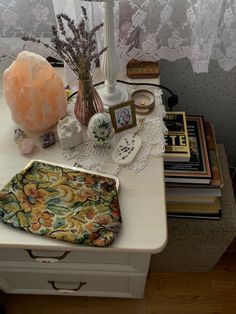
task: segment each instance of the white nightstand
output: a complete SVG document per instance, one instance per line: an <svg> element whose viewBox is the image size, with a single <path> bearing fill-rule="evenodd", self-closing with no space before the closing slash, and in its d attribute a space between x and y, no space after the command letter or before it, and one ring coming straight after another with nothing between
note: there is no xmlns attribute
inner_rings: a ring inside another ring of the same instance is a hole
<svg viewBox="0 0 236 314"><path fill-rule="evenodd" d="M167 224L165 204L165 195L163 161L162 157L152 158L145 170L137 174L125 169L122 170L119 176L120 182L120 192L119 196L123 222L120 234L112 246L105 248L96 248L74 245L29 234L12 228L0 223L0 289L7 293L73 295L141 298L143 295L151 254L160 252L165 247L167 240ZM18 127L12 122L9 111L1 92L0 97L0 141L1 145L0 164L0 186L4 185L8 181L28 163L30 159L42 159L67 165L73 165L73 160L65 161L62 156L59 143L46 149L39 148L30 158L19 154L18 145L14 143L14 129ZM31 134L34 138L38 138L38 134ZM70 252L64 256L64 252Z"/></svg>

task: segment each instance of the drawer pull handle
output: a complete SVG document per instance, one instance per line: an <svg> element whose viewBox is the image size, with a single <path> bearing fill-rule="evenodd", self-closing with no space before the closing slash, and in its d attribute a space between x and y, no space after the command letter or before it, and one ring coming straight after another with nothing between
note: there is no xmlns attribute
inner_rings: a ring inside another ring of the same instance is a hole
<svg viewBox="0 0 236 314"><path fill-rule="evenodd" d="M61 256L55 256L51 257L45 256L37 256L32 253L32 250L26 250L26 251L33 260L43 263L52 263L57 262L64 259L70 252L69 251L65 251Z"/></svg>
<svg viewBox="0 0 236 314"><path fill-rule="evenodd" d="M76 288L70 289L65 289L56 287L55 282L56 281L48 281L49 284L51 284L52 288L57 291L64 294L70 294L80 290L83 286L87 284L87 282L82 282L84 281L79 282L78 286Z"/></svg>

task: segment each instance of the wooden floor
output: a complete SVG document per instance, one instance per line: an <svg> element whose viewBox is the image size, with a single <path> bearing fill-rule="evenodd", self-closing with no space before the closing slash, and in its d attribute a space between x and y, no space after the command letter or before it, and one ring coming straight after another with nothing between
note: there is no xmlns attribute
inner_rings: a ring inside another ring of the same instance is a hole
<svg viewBox="0 0 236 314"><path fill-rule="evenodd" d="M21 295L4 295L1 303L5 303L5 313L8 314L98 314L195 314L236 314L236 241L234 241L227 251L222 257L214 269L208 273L150 273L148 277L145 294L145 297L141 300L105 298L69 297L43 296ZM0 314L4 313L0 309Z"/></svg>

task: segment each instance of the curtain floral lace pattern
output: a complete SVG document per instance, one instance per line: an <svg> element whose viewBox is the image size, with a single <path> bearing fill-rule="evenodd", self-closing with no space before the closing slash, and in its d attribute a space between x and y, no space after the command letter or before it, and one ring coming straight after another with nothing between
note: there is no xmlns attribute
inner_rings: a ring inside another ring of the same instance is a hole
<svg viewBox="0 0 236 314"><path fill-rule="evenodd" d="M5 67L13 60L20 51L25 50L29 50L43 55L46 57L51 55L51 51L41 46L31 43L26 43L21 40L21 36L26 33L35 35L38 37L45 38L45 42L48 42L50 35L50 25L55 23L55 17L52 2L47 0L0 0L0 56L3 62L2 66Z"/></svg>
<svg viewBox="0 0 236 314"><path fill-rule="evenodd" d="M222 68L227 71L233 68L236 63L236 0L230 0L126 0L114 1L116 34L117 42L117 52L123 66L132 58L153 60L166 59L172 61L186 57L191 61L194 72L207 72L210 59L216 59ZM17 53L23 49L33 50L46 56L51 52L39 45L35 46L31 43L23 43L20 38L23 33L34 34L40 37L50 37L50 24L55 24L55 14L66 12L73 18L78 20L81 13L81 4L86 7L90 15L90 19L94 25L103 20L102 1L62 0L0 0L0 56L6 56L13 60Z"/></svg>
<svg viewBox="0 0 236 314"><path fill-rule="evenodd" d="M116 34L117 40L117 52L123 66L132 58L141 59L158 60L163 58L172 61L186 57L191 61L194 72L207 72L210 59L216 59L221 67L226 71L232 69L236 64L236 0L209 0L205 1L199 0L131 0L125 1L114 1ZM69 14L72 14L78 18L80 14L80 6L85 5L93 19L97 21L102 20L103 16L101 3L96 1L53 0L55 12L65 11Z"/></svg>

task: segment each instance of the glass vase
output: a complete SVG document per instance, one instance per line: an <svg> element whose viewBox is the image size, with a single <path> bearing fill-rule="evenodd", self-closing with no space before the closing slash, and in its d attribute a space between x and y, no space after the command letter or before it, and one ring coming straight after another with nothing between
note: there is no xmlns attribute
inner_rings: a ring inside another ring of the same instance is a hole
<svg viewBox="0 0 236 314"><path fill-rule="evenodd" d="M74 111L76 117L80 123L84 126L88 126L89 121L91 117L95 114L99 112L103 112L103 103L95 87L94 87L91 79L87 80L79 80L78 83L78 92L75 104Z"/></svg>

